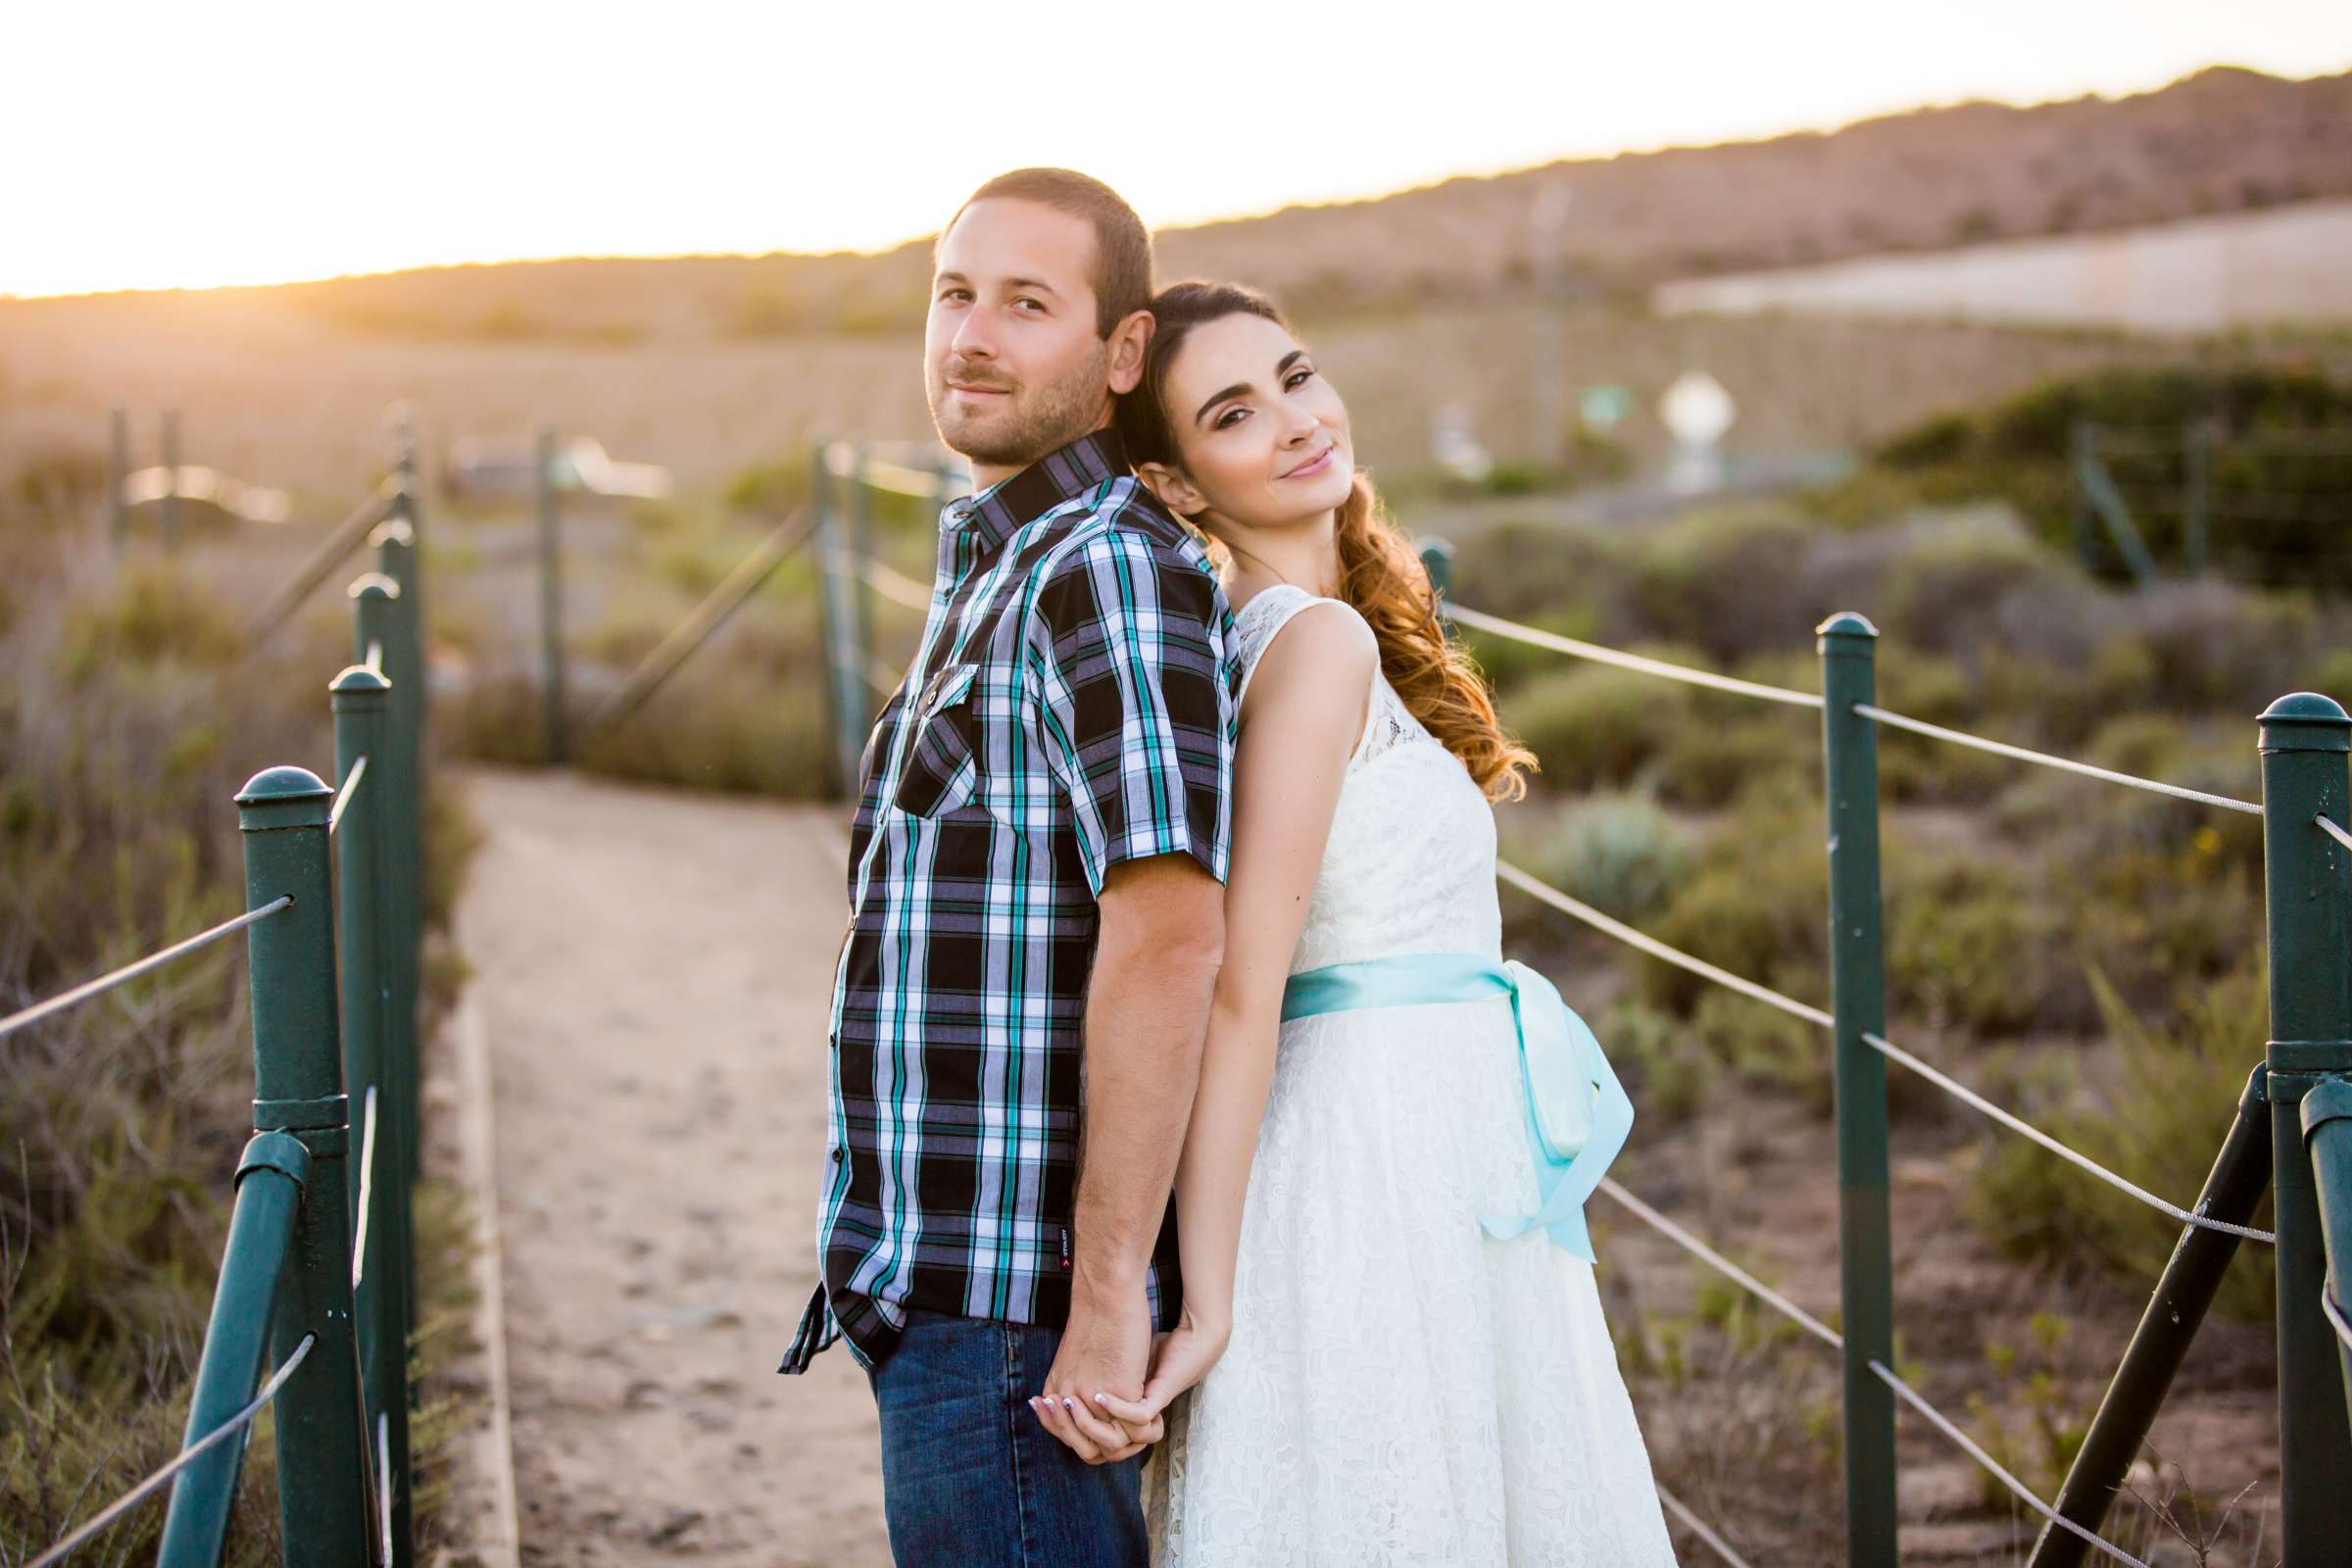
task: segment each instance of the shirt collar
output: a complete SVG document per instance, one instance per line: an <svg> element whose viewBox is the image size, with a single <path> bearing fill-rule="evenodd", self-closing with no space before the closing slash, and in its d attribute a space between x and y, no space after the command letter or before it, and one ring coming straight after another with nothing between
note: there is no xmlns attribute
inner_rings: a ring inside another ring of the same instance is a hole
<svg viewBox="0 0 2352 1568"><path fill-rule="evenodd" d="M1115 429L1104 426L1058 449L980 494L952 502L940 514L943 533L972 527L983 550L993 550L1023 525L1107 480L1130 472L1121 437Z"/></svg>

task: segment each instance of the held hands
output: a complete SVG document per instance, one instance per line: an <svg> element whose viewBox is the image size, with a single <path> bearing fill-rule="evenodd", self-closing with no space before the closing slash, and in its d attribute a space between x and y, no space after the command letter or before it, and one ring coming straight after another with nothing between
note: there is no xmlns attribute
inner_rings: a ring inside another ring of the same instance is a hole
<svg viewBox="0 0 2352 1568"><path fill-rule="evenodd" d="M1079 1370L1084 1358L1073 1361L1072 1350L1081 1324L1080 1308L1074 1300L1069 1326L1051 1373L1046 1396L1030 1403L1048 1429L1089 1464L1120 1461L1164 1438L1164 1408L1200 1380L1219 1358L1230 1338L1229 1316L1203 1314L1188 1299L1175 1330L1149 1336L1149 1376L1125 1380L1088 1378ZM1146 1325L1145 1300L1140 1290L1133 1295L1135 1322ZM1088 1333L1095 1334L1097 1314L1088 1312ZM1125 1390L1141 1386L1140 1396L1127 1396Z"/></svg>

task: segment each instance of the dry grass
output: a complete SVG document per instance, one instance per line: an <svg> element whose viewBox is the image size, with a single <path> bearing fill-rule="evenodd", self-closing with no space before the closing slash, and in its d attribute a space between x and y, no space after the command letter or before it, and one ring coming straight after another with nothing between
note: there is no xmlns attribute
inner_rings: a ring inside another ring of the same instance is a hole
<svg viewBox="0 0 2352 1568"><path fill-rule="evenodd" d="M228 1219L233 1165L251 1125L251 1043L246 985L234 946L220 946L9 1039L0 1118L0 1562L23 1562L176 1450ZM256 654L243 650L212 551L114 564L90 536L89 514L23 501L0 512L0 1013L52 994L240 909L243 880L231 795L260 766L290 761L332 773L325 681L347 659L348 624L338 615L309 618ZM226 1562L276 1560L268 1427L252 1447ZM441 925L468 841L451 802L435 798L428 901ZM89 1549L92 1562L128 1562L152 1553L161 1501L138 1510ZM427 955L437 996L450 967L442 942ZM443 1260L428 1254L422 1264L428 1300Z"/></svg>

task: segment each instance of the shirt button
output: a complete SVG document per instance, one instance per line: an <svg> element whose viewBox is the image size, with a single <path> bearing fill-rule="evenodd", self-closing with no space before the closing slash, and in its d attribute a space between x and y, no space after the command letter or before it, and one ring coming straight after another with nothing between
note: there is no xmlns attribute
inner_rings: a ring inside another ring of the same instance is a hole
<svg viewBox="0 0 2352 1568"><path fill-rule="evenodd" d="M838 1164L842 1163L844 1158L843 1151L836 1149L831 1152L830 1157L833 1163Z"/></svg>

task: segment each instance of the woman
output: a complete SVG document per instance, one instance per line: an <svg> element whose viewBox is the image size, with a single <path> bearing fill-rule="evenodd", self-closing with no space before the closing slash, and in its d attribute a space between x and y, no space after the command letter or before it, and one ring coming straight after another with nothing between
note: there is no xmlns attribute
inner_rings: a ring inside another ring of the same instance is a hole
<svg viewBox="0 0 2352 1568"><path fill-rule="evenodd" d="M1271 303L1231 284L1182 283L1160 293L1143 381L1118 414L1129 457L1163 503L1224 546L1243 674L1224 962L1176 1186L1185 1303L1140 1402L1097 1398L1130 1432L1166 1422L1145 1481L1157 1564L1600 1564L1628 1568L1673 1562L1650 1470L1598 1301L1580 1214L1561 1222L1539 1176L1514 1001L1501 990L1427 989L1431 964L1500 973L1493 800L1516 797L1535 760L1503 734L1473 665L1445 637L1425 575L1355 468L1346 408ZM1335 998L1332 980L1368 976L1387 994Z"/></svg>

